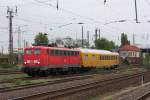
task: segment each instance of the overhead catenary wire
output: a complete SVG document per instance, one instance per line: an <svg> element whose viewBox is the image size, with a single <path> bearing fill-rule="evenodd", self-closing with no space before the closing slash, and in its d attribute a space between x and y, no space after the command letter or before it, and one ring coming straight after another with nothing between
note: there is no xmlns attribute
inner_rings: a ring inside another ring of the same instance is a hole
<svg viewBox="0 0 150 100"><path fill-rule="evenodd" d="M118 27L115 27L110 25L102 25L103 24L104 24L104 22L98 21L94 19L89 18L91 19L88 18L90 17L84 18L87 16L83 16L79 14L73 13L75 12L69 11L67 9L68 12L69 14L83 18L88 20L89 21L93 22L94 23L99 23L99 24L103 26L110 30L117 30L118 31L118 28L119 30L120 31L126 31L124 29L120 29ZM40 25L42 23L40 22L35 22L35 24L36 24L36 23ZM43 2L46 2L47 3L48 1L49 0L45 0L41 2ZM64 12L62 8L60 9L59 10L59 11L63 11ZM43 26L45 24L48 24L43 22L42 21ZM56 6L51 5L54 6L52 7L56 9ZM34 22L31 21L27 21L33 23L34 23ZM45 4L44 3L42 4L41 5L43 5L44 4L45 6ZM49 3L47 4L46 5L48 5L49 7ZM67 10L66 9L64 9L65 11ZM41 0L37 0L39 1ZM35 4L37 4L36 2ZM97 22L95 22L95 21L96 21Z"/></svg>
<svg viewBox="0 0 150 100"><path fill-rule="evenodd" d="M91 21L95 23L97 23L105 27L109 27L115 29L116 30L123 31L125 30L114 27L106 25L105 26L103 22L102 22L89 17L84 16L73 12L62 8L58 8L60 9L58 10L69 14L83 18ZM56 9L56 6L51 5L53 4L49 4L42 2L41 2L38 0L33 0L37 2L37 3L41 3L50 7L52 7Z"/></svg>

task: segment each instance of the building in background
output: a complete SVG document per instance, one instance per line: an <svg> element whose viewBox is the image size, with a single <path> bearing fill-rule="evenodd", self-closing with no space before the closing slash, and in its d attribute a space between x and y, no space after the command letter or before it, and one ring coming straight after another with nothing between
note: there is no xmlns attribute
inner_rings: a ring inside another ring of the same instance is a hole
<svg viewBox="0 0 150 100"><path fill-rule="evenodd" d="M127 60L129 64L140 64L142 62L141 55L141 49L136 46L132 45L125 45L119 48L119 52L120 56L123 61L126 60Z"/></svg>

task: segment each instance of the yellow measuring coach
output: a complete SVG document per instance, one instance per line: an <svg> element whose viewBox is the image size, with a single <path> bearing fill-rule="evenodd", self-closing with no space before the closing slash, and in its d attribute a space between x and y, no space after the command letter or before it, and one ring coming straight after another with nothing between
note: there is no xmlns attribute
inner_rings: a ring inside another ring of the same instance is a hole
<svg viewBox="0 0 150 100"><path fill-rule="evenodd" d="M80 49L80 53L82 61L82 67L93 68L114 68L118 66L119 64L119 55L118 53L105 50L101 50L89 49Z"/></svg>

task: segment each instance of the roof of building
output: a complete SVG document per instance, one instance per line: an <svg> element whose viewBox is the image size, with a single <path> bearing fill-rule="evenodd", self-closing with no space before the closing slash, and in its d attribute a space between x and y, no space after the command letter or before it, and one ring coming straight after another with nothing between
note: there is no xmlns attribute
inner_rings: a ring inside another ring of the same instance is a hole
<svg viewBox="0 0 150 100"><path fill-rule="evenodd" d="M133 45L123 45L125 46L120 47L119 51L140 51L140 48L137 47Z"/></svg>

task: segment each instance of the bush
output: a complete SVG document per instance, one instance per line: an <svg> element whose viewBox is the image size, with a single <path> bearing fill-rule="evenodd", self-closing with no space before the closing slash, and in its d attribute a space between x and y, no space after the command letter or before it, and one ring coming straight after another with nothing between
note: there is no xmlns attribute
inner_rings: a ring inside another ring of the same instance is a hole
<svg viewBox="0 0 150 100"><path fill-rule="evenodd" d="M123 64L128 65L130 65L129 61L126 59L124 61L123 59Z"/></svg>

